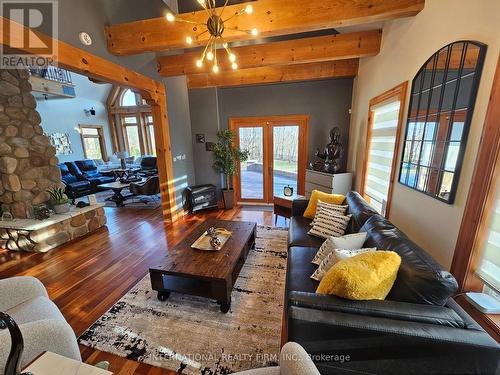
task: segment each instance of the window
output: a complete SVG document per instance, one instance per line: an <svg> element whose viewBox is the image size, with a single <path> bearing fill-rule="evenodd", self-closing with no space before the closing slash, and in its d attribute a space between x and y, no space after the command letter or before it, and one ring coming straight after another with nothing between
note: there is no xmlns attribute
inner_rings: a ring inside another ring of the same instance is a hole
<svg viewBox="0 0 500 375"><path fill-rule="evenodd" d="M103 127L98 125L80 125L80 132L85 158L92 159L100 159L107 160L107 155L103 131Z"/></svg>
<svg viewBox="0 0 500 375"><path fill-rule="evenodd" d="M488 218L484 223L486 231L485 238L480 246L480 260L479 265L476 270L476 274L489 288L493 289L496 293L500 293L500 187L497 180L497 185L493 203L488 214L487 213Z"/></svg>
<svg viewBox="0 0 500 375"><path fill-rule="evenodd" d="M123 92L121 100L121 106L137 106L137 102L136 95L134 92L129 89L127 89L127 90Z"/></svg>
<svg viewBox="0 0 500 375"><path fill-rule="evenodd" d="M454 201L476 95L481 73L486 47L481 42L461 41L447 45L435 53L422 67L413 80L403 156L401 164L399 182L402 184L449 204Z"/></svg>
<svg viewBox="0 0 500 375"><path fill-rule="evenodd" d="M144 119L144 123L146 131L146 135L148 144L149 154L156 156L156 152L155 137L154 129L153 116L148 114L147 114L143 117Z"/></svg>
<svg viewBox="0 0 500 375"><path fill-rule="evenodd" d="M137 121L137 117L133 116L122 116L122 122L123 136L126 148L130 156L134 156L137 157L143 155L141 144L142 146L142 139L139 131L139 127Z"/></svg>
<svg viewBox="0 0 500 375"><path fill-rule="evenodd" d="M369 114L366 144L364 173L362 179L362 186L361 190L362 194L373 207L380 213L388 217L389 213L393 182L395 177L396 161L397 154L402 122L402 115L401 111L406 95L407 82L406 82L371 100L369 106Z"/></svg>
<svg viewBox="0 0 500 375"><path fill-rule="evenodd" d="M473 174L455 250L451 270L459 285L459 292L485 292L498 299L500 294L500 128L497 123L500 116L500 56L499 56L491 95L475 163ZM490 315L482 313L466 301L458 297L460 303L496 340L500 340L500 315Z"/></svg>

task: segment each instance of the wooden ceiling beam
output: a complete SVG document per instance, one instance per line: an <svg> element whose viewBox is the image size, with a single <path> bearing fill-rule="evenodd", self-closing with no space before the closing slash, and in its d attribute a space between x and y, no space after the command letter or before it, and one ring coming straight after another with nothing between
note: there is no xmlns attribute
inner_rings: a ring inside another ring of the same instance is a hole
<svg viewBox="0 0 500 375"><path fill-rule="evenodd" d="M232 48L231 50L237 57L237 62L239 69L244 69L277 65L287 65L348 59L372 56L378 54L380 50L382 32L378 30L354 33L330 35L318 37L307 38ZM200 56L200 52L192 52L176 55L158 57L158 65L160 76L172 76L209 73L211 64L205 64L204 68L197 68L195 62ZM231 63L228 59L224 50L219 50L220 54L218 65L222 71L232 70Z"/></svg>
<svg viewBox="0 0 500 375"><path fill-rule="evenodd" d="M307 2L300 0L257 0L252 3L254 11L252 15L244 15L232 18L225 25L224 38L229 41L257 39L254 35L228 29L234 28L249 30L256 27L259 31L258 38L292 34L339 27L357 25L380 21L386 21L404 17L415 16L424 8L425 0L315 0ZM187 47L185 40L186 36L194 36L200 33L200 27L180 22L169 23L165 18L157 18L106 26L105 31L109 51L116 55L124 55L137 54L145 52L178 49ZM184 20L205 23L207 18L205 10L178 15ZM239 11L243 8L242 4L226 6L224 15L229 16ZM209 36L206 32L196 40L191 47L195 47L206 44Z"/></svg>
<svg viewBox="0 0 500 375"><path fill-rule="evenodd" d="M240 69L233 71L229 71L222 74L205 73L190 75L187 76L187 84L189 89L215 87L225 87L249 85L264 84L295 81L312 80L346 77L352 77L357 75L359 59L343 60L292 65L282 66L270 66L246 69Z"/></svg>

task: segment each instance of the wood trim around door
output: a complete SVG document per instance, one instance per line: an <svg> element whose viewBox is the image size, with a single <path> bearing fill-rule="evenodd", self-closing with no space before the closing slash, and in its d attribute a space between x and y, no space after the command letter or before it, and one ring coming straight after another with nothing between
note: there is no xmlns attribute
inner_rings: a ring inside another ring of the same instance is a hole
<svg viewBox="0 0 500 375"><path fill-rule="evenodd" d="M241 198L240 170L240 166L238 163L238 176L233 176L233 184L235 191L235 197L237 202L257 203L271 204L273 200L273 147L273 126L299 126L298 170L297 183L298 194L305 195L305 178L308 156L308 135L309 115L285 115L283 116L271 116L251 117L229 118L229 129L235 132L238 128L247 127L263 127L263 160L264 166L267 166L267 173L264 173L264 192L263 199L249 199ZM239 147L239 138L236 131L235 144Z"/></svg>
<svg viewBox="0 0 500 375"><path fill-rule="evenodd" d="M395 144L389 182L389 187L385 212L385 217L389 218L392 195L396 174L398 162L399 147L402 130L406 103L408 82L406 81L373 98L369 101L368 114L368 118L365 149L360 193L366 200L370 201L369 197L365 195L365 186L368 163L369 150L371 141L371 135L374 119L372 108L377 105L393 99L401 101L398 117L398 124L396 134Z"/></svg>

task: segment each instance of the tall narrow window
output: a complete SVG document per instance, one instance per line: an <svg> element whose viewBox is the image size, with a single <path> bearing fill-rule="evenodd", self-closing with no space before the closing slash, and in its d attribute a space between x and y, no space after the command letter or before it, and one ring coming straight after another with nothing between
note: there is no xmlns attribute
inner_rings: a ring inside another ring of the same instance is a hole
<svg viewBox="0 0 500 375"><path fill-rule="evenodd" d="M396 161L401 130L403 105L406 95L407 82L406 82L372 99L369 105L369 116L366 143L364 175L363 174L361 191L363 195L374 208L383 215L388 217L396 167Z"/></svg>
<svg viewBox="0 0 500 375"><path fill-rule="evenodd" d="M148 145L149 150L149 154L156 156L156 152L155 137L154 129L153 116L149 114L145 114L147 115L144 115L144 124L146 129L145 129Z"/></svg>
<svg viewBox="0 0 500 375"><path fill-rule="evenodd" d="M500 128L497 123L500 116L500 55L499 55L491 95L476 159L472 178L460 229L456 244L451 270L459 285L459 292L485 292L496 298L500 298ZM493 315L485 314L475 309L468 301L457 299L467 311L498 341L500 340L500 315Z"/></svg>
<svg viewBox="0 0 500 375"><path fill-rule="evenodd" d="M80 125L80 132L85 158L92 159L100 159L107 160L107 155L103 131L103 127L98 125Z"/></svg>
<svg viewBox="0 0 500 375"><path fill-rule="evenodd" d="M486 231L483 242L480 246L480 260L479 265L476 271L477 276L482 280L492 294L496 295L497 298L500 298L500 187L497 180L496 185L496 190L487 220L485 224L485 229Z"/></svg>
<svg viewBox="0 0 500 375"><path fill-rule="evenodd" d="M122 116L122 126L125 145L129 155L137 157L143 155L142 144L142 140L140 135L139 128L136 116Z"/></svg>

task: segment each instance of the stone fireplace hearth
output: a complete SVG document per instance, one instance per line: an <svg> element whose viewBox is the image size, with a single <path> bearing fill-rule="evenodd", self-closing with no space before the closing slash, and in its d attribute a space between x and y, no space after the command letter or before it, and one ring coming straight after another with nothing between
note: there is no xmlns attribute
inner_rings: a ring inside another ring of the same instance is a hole
<svg viewBox="0 0 500 375"><path fill-rule="evenodd" d="M0 200L2 212L9 212L16 218L31 218L33 214L33 206L47 201L49 197L45 191L55 185L61 185L61 174L57 166L58 160L55 154L55 148L51 146L49 138L43 134L40 115L36 110L36 101L31 92L32 88L29 79L29 72L25 70L0 69Z"/></svg>

